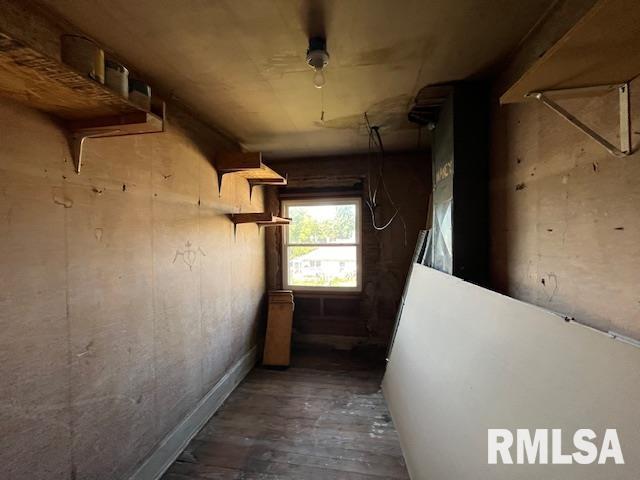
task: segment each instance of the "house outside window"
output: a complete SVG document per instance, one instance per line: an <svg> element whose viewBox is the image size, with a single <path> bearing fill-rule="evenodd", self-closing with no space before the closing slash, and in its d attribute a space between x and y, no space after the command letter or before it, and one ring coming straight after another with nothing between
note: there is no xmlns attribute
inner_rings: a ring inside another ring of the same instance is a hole
<svg viewBox="0 0 640 480"><path fill-rule="evenodd" d="M331 199L312 199L286 200L282 202L283 215L292 219L291 224L285 228L283 236L283 281L285 288L296 290L343 291L360 291L362 274L361 255L361 200L357 198L335 198Z"/></svg>

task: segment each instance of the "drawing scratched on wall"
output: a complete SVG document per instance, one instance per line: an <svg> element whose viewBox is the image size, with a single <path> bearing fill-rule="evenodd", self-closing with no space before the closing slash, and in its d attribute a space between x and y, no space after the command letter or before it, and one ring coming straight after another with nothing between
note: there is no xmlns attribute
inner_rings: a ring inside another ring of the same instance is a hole
<svg viewBox="0 0 640 480"><path fill-rule="evenodd" d="M206 254L201 247L194 249L191 242L187 241L185 244L185 249L183 250L179 248L177 249L172 263L174 263L177 261L178 257L182 257L184 264L189 267L190 272L191 271L196 262L198 255L206 256Z"/></svg>

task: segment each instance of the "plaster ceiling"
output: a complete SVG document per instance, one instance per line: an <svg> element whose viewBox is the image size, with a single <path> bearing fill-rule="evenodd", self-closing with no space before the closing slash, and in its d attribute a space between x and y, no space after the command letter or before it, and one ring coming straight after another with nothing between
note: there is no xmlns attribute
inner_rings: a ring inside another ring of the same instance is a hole
<svg viewBox="0 0 640 480"><path fill-rule="evenodd" d="M417 127L405 120L415 95L423 86L481 75L514 49L554 0L329 0L311 5L304 0L43 0L46 5L127 61L131 66L195 111L200 118L238 140L247 150L263 152L267 157L343 154L366 151L368 143L362 115L366 110L373 124L379 124L387 150L414 149L418 139ZM313 87L312 72L305 63L308 32L323 16L330 56L325 89L319 90ZM308 23L308 11L316 11Z"/></svg>

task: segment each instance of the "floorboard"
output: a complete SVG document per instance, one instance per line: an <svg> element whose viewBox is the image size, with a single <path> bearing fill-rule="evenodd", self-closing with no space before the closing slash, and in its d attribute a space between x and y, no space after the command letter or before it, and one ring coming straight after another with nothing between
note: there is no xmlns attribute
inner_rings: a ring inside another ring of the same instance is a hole
<svg viewBox="0 0 640 480"><path fill-rule="evenodd" d="M329 480L408 479L397 436L380 390L382 368L377 358L360 352L302 350L294 352L291 367L285 370L257 368L252 371L163 476L163 480L217 479L258 480Z"/></svg>

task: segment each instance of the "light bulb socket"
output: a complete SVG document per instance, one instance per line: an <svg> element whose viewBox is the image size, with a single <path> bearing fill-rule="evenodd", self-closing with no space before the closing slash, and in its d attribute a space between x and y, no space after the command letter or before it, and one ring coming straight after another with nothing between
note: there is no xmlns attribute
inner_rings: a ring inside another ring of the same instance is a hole
<svg viewBox="0 0 640 480"><path fill-rule="evenodd" d="M323 37L311 37L309 40L309 45L306 57L307 64L312 68L316 70L322 69L329 63L329 55L326 49L326 39Z"/></svg>

